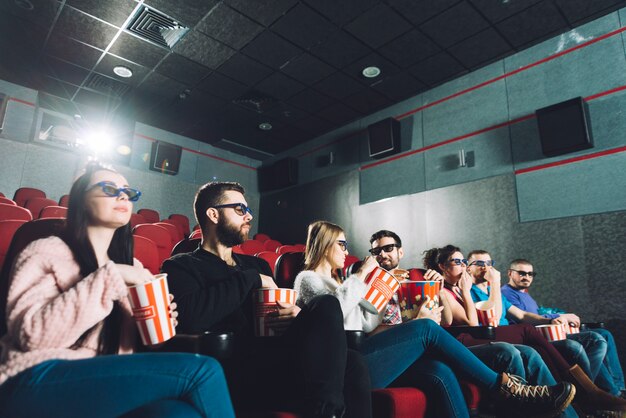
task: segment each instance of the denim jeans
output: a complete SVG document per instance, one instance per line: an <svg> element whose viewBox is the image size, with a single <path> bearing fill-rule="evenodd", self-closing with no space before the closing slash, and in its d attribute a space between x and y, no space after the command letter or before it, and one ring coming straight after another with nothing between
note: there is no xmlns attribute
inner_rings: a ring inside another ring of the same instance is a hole
<svg viewBox="0 0 626 418"><path fill-rule="evenodd" d="M620 391L625 390L624 374L620 363L614 338L610 331L606 329L593 329L592 331L599 334L607 343L607 352L604 358L602 367L600 369L596 379L596 383L598 386L614 395L619 395Z"/></svg>
<svg viewBox="0 0 626 418"><path fill-rule="evenodd" d="M149 353L143 354L102 356L79 360L50 360L30 368L9 379L0 386L1 415L14 418L25 417L88 417L101 418L118 416L159 418L172 417L234 417L226 381L219 363L210 357L179 353Z"/></svg>
<svg viewBox="0 0 626 418"><path fill-rule="evenodd" d="M566 340L552 342L557 349L570 364L578 364L591 379L595 381L602 366L607 352L607 345L606 341L600 334L590 331L584 331L577 334L568 334Z"/></svg>
<svg viewBox="0 0 626 418"><path fill-rule="evenodd" d="M427 374L442 390L438 404L447 409L443 416L468 416L467 407L457 380L449 376L448 368L438 362L442 362L456 372L464 375L473 382L490 390L496 390L499 375L490 369L445 330L431 320L423 319L410 321L396 326L367 338L363 343L360 350L368 365L373 388L379 388L398 385L418 387ZM428 359L422 358L425 353L429 354ZM432 359L436 359L440 361L433 363Z"/></svg>

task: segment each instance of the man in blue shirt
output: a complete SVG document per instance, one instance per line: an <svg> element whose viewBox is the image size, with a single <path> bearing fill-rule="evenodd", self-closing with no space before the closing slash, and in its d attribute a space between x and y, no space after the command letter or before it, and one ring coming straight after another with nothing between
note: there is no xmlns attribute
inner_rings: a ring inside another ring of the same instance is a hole
<svg viewBox="0 0 626 418"><path fill-rule="evenodd" d="M624 375L620 364L614 339L611 333L605 329L595 329L591 331L581 332L577 334L568 334L568 339L578 341L585 345L585 341L597 339L599 335L606 345L606 354L601 360L601 364L591 364L591 372L596 371L596 375L590 375L598 386L614 395L624 394ZM521 310L534 314L538 314L538 305L528 292L536 274L531 263L524 259L515 259L510 265L508 272L509 283L502 287L502 294L514 305ZM554 323L569 323L580 327L580 320L577 315L570 313L563 314L545 314L540 316ZM592 354L588 353L589 358L592 363L597 363L599 359L593 359Z"/></svg>

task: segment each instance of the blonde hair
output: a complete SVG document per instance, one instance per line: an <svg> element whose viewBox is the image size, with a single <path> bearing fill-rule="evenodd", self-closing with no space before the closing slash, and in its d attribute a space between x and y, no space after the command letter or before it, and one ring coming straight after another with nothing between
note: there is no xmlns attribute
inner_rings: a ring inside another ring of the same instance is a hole
<svg viewBox="0 0 626 418"><path fill-rule="evenodd" d="M336 241L339 235L344 232L340 226L326 221L317 221L312 223L308 226L308 230L306 243L304 267L305 270L313 270L321 264L328 251Z"/></svg>

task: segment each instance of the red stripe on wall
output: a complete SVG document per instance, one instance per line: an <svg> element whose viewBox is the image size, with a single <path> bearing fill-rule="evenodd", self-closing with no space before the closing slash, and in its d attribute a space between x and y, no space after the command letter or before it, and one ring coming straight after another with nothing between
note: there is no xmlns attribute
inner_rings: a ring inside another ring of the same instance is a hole
<svg viewBox="0 0 626 418"><path fill-rule="evenodd" d="M34 107L36 106L35 103L30 102L13 97L9 97L8 101L12 101Z"/></svg>
<svg viewBox="0 0 626 418"><path fill-rule="evenodd" d="M183 150L206 157L210 158L231 164L238 166L256 171L256 168L245 164L230 160L210 154L191 149L185 147L181 147ZM157 139L141 134L135 133L134 135L138 137L146 139L153 142L157 141Z"/></svg>
<svg viewBox="0 0 626 418"><path fill-rule="evenodd" d="M516 175L524 174L530 172L537 171L558 166L564 165L572 163L596 158L619 153L626 151L626 145L621 147L615 148L590 154L585 155L554 162L536 166L526 168L517 170L515 172Z"/></svg>

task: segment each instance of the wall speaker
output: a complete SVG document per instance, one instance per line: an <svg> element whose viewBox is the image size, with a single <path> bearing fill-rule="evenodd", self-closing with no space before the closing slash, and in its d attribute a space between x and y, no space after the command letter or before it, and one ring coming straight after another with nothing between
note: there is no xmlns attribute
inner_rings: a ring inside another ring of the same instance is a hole
<svg viewBox="0 0 626 418"><path fill-rule="evenodd" d="M150 170L157 171L165 174L174 175L178 174L182 151L182 147L175 145L159 141L155 141L152 145L150 164L149 166Z"/></svg>
<svg viewBox="0 0 626 418"><path fill-rule="evenodd" d="M588 113L588 107L582 96L559 103L535 111L538 124L542 151L545 156L552 157L594 147Z"/></svg>
<svg viewBox="0 0 626 418"><path fill-rule="evenodd" d="M388 118L368 126L368 133L369 155L372 158L383 158L396 153L400 152L400 122L393 118Z"/></svg>
<svg viewBox="0 0 626 418"><path fill-rule="evenodd" d="M258 178L259 191L263 192L280 189L298 184L298 159L289 157L275 162L271 165L264 167L260 167L257 172Z"/></svg>
<svg viewBox="0 0 626 418"><path fill-rule="evenodd" d="M9 96L4 94L5 93L0 93L0 133L1 133L4 127L4 122L8 100Z"/></svg>

